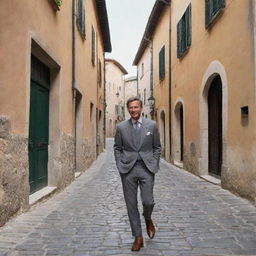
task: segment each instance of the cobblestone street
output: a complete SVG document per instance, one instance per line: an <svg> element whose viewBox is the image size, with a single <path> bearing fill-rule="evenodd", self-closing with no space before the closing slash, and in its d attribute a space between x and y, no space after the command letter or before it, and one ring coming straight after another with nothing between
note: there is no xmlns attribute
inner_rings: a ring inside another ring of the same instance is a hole
<svg viewBox="0 0 256 256"><path fill-rule="evenodd" d="M172 166L162 161L160 170L156 177L155 192L156 206L152 217L157 226L157 232L153 241L146 237L144 221L143 223L145 246L140 252L131 252L130 248L133 241L131 234L119 176L115 166L113 154L113 140L107 140L107 151L101 155L88 170L63 191L44 202L35 205L26 213L14 218L0 229L0 255L72 255L79 256L118 255L122 256L129 255L165 256L188 255L256 255L256 208L248 202L215 185L209 183L187 172Z"/></svg>

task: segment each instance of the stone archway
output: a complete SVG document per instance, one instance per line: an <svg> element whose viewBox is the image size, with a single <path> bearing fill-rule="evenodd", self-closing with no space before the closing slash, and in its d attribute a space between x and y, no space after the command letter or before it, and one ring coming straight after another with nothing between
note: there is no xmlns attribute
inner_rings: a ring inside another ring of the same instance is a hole
<svg viewBox="0 0 256 256"><path fill-rule="evenodd" d="M227 106L228 101L227 78L224 66L218 61L216 60L209 65L203 77L201 85L199 108L200 108L200 147L199 170L199 175L201 176L209 174L209 122L208 124L209 116L208 99L209 91L213 82L215 78L219 76L221 82L222 88L222 121L221 125L222 131L222 164L221 169L225 168L226 164L226 154L227 126L227 122L228 110Z"/></svg>

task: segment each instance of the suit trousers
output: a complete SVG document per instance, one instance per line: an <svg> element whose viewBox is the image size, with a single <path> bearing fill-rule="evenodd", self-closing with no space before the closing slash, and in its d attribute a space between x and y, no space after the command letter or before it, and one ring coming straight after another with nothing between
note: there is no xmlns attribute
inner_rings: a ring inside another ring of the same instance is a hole
<svg viewBox="0 0 256 256"><path fill-rule="evenodd" d="M143 215L145 219L151 219L152 212L154 207L153 189L154 185L154 174L150 172L143 162L144 161L137 161L132 169L126 174L121 174L122 183L124 196L127 208L128 214L129 219L132 232L132 235L136 237L138 236L142 236L142 231L139 211L138 208L138 202L137 197L138 191L138 187L140 188L142 205L143 205Z"/></svg>

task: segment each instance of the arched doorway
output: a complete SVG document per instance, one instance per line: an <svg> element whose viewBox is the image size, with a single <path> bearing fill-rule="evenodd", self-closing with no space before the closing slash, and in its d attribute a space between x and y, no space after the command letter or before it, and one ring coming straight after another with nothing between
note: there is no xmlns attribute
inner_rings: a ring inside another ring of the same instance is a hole
<svg viewBox="0 0 256 256"><path fill-rule="evenodd" d="M165 140L166 142L165 133L165 113L163 109L160 114L160 140L162 148L161 153L161 155L164 159L165 157Z"/></svg>
<svg viewBox="0 0 256 256"><path fill-rule="evenodd" d="M208 94L208 151L208 166L209 174L216 176L221 176L222 156L222 84L221 79L218 74L213 80L210 86Z"/></svg>
<svg viewBox="0 0 256 256"><path fill-rule="evenodd" d="M209 156L213 157L210 151L209 141L213 139L208 138L213 133L209 131L209 120L213 118L209 118L209 97L213 97L214 85L219 84L219 89L221 85L221 95L219 90L217 98L221 101L221 112L219 107L218 115L221 116L219 126L221 126L221 137L216 140L221 141L216 145L221 145L221 148L217 150L219 158L218 162L220 167L218 167L219 172L226 168L227 162L227 137L228 103L228 86L227 75L224 66L217 60L213 60L209 65L207 69L204 74L201 84L201 89L199 101L200 113L200 147L199 170L199 176L205 176L211 174L215 175L210 169L209 162L213 162L209 160ZM221 178L218 174L216 178ZM216 101L216 95L215 98Z"/></svg>
<svg viewBox="0 0 256 256"><path fill-rule="evenodd" d="M174 159L175 163L179 165L179 164L183 162L184 148L184 111L182 102L178 102L175 107L174 114L175 114L174 123L174 139L173 137L174 148L173 153L174 151Z"/></svg>

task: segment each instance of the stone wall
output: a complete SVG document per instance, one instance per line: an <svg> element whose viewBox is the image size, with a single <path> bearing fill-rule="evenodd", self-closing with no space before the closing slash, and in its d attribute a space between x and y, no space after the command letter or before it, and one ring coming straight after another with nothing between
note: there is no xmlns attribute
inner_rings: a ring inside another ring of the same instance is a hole
<svg viewBox="0 0 256 256"><path fill-rule="evenodd" d="M10 134L10 122L8 118L0 115L0 226L2 226L11 216L20 211L28 209L29 205L28 201L29 197L29 180L28 175L29 171L28 162L28 139L23 136Z"/></svg>
<svg viewBox="0 0 256 256"><path fill-rule="evenodd" d="M78 161L77 162L77 171L81 171L82 172L86 170L92 163L96 158L96 147L95 138L86 138L77 142L78 144L78 148L77 157Z"/></svg>
<svg viewBox="0 0 256 256"><path fill-rule="evenodd" d="M183 164L184 164L183 168L192 173L196 175L199 175L198 168L197 152L196 148L195 143L192 142L188 145L184 146L183 160Z"/></svg>
<svg viewBox="0 0 256 256"><path fill-rule="evenodd" d="M60 157L59 157L60 171L58 179L58 183L57 185L58 189L62 189L64 188L74 180L75 166L75 154L74 156L75 147L74 138L71 136L66 134L62 134L60 140Z"/></svg>

